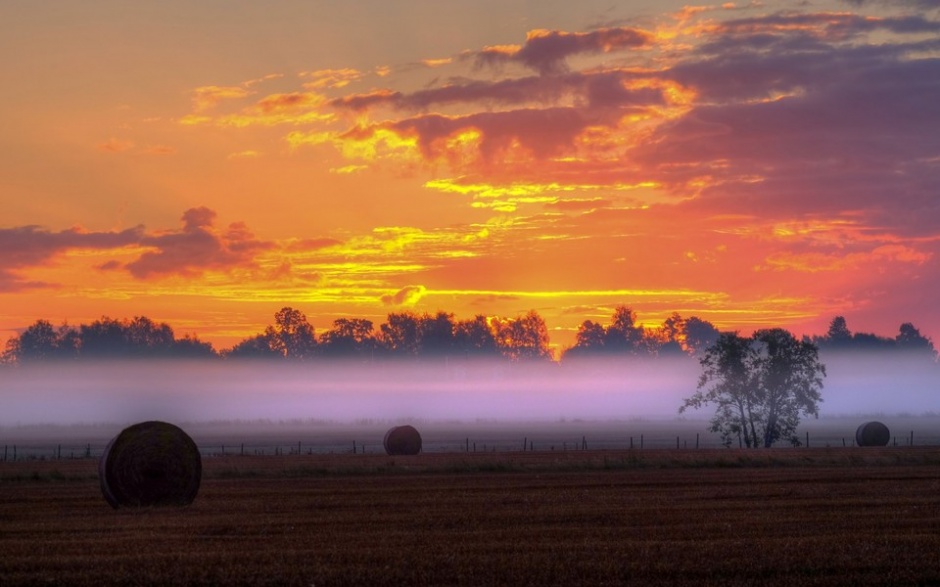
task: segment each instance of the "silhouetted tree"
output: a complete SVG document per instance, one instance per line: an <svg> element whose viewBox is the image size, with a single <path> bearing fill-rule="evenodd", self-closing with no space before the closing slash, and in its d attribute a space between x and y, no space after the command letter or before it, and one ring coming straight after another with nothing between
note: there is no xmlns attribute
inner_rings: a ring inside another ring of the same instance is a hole
<svg viewBox="0 0 940 587"><path fill-rule="evenodd" d="M57 359L72 359L190 357L208 358L215 355L212 345L189 336L179 340L175 339L172 328L164 323L157 324L147 317L138 316L130 320L118 320L105 317L76 329L66 324L54 329L47 320L40 320L23 331L21 335L7 342L6 361L17 362Z"/></svg>
<svg viewBox="0 0 940 587"><path fill-rule="evenodd" d="M872 333L857 332L853 334L851 344L846 346L847 349L862 351L889 351L896 349L896 342L893 338L882 337Z"/></svg>
<svg viewBox="0 0 940 587"><path fill-rule="evenodd" d="M715 344L719 337L720 333L716 327L711 323L694 316L684 320L684 341L685 349L691 354L697 356L701 356L707 348Z"/></svg>
<svg viewBox="0 0 940 587"><path fill-rule="evenodd" d="M799 341L784 329L757 330L751 337L741 337L736 333L722 333L715 344L707 349L700 361L703 368L696 393L686 399L679 409L680 414L690 408L697 409L709 404L716 405L716 412L710 423L710 431L719 432L727 446L735 436L747 447L769 447L779 440L787 440L794 446L801 445L796 430L802 415L818 416L818 405L822 400L820 393L826 368L818 359L818 347L808 340Z"/></svg>
<svg viewBox="0 0 940 587"><path fill-rule="evenodd" d="M842 316L836 316L830 323L826 336L830 345L834 347L845 347L851 344L852 334L847 326L846 319Z"/></svg>
<svg viewBox="0 0 940 587"><path fill-rule="evenodd" d="M12 361L21 363L61 358L60 342L59 333L49 321L40 319L28 327L16 338L10 339L7 344L7 349Z"/></svg>
<svg viewBox="0 0 940 587"><path fill-rule="evenodd" d="M175 338L172 328L165 323L157 324L147 317L137 316L123 325L123 338L125 354L139 357L144 356L169 356L173 354Z"/></svg>
<svg viewBox="0 0 940 587"><path fill-rule="evenodd" d="M382 343L391 356L400 358L417 357L420 349L420 326L418 316L412 312L388 313L386 321L380 327Z"/></svg>
<svg viewBox="0 0 940 587"><path fill-rule="evenodd" d="M599 351L605 349L606 331L604 326L599 323L589 320L585 320L579 327L576 336L575 348L592 351Z"/></svg>
<svg viewBox="0 0 940 587"><path fill-rule="evenodd" d="M212 344L201 340L195 335L186 334L183 338L176 339L173 343L172 356L180 358L205 359L219 357Z"/></svg>
<svg viewBox="0 0 940 587"><path fill-rule="evenodd" d="M529 359L552 359L547 328L544 321L538 313L533 310L522 317L511 319L494 319L495 335L498 350L506 357L513 361L517 361Z"/></svg>
<svg viewBox="0 0 940 587"><path fill-rule="evenodd" d="M471 319L459 321L454 325L454 342L455 352L467 358L493 357L499 355L494 332L487 317L482 315L478 315Z"/></svg>
<svg viewBox="0 0 940 587"><path fill-rule="evenodd" d="M685 356L686 352L684 347L685 333L685 321L678 313L674 312L668 317L658 329L646 332L644 336L645 346L650 354L658 357Z"/></svg>
<svg viewBox="0 0 940 587"><path fill-rule="evenodd" d="M377 342L374 335L373 324L370 320L341 318L334 320L332 329L321 334L319 343L321 355L338 358L373 358Z"/></svg>
<svg viewBox="0 0 940 587"><path fill-rule="evenodd" d="M445 356L453 355L454 349L454 330L453 315L439 310L434 316L427 314L422 316L419 322L419 353L422 357Z"/></svg>
<svg viewBox="0 0 940 587"><path fill-rule="evenodd" d="M223 357L235 359L281 359L285 357L278 348L279 344L274 342L274 329L269 327L266 332L241 341L229 349L225 350L221 353Z"/></svg>
<svg viewBox="0 0 940 587"><path fill-rule="evenodd" d="M81 340L81 355L86 358L112 358L125 356L128 354L125 342L124 326L120 320L104 316L88 325L82 324L79 328L79 336Z"/></svg>
<svg viewBox="0 0 940 587"><path fill-rule="evenodd" d="M290 307L284 307L274 314L275 324L267 329L265 333L273 349L285 358L299 360L312 358L316 351L317 342L313 325L309 324L304 313Z"/></svg>
<svg viewBox="0 0 940 587"><path fill-rule="evenodd" d="M615 310L610 324L606 327L589 319L581 323L576 334L575 344L563 353L562 360L573 359L581 357L612 356L624 357L679 356L686 354L693 354L706 347L717 339L718 331L711 324L696 317L686 320L677 313L671 314L658 329L646 329L636 323L637 315L629 308L620 304Z"/></svg>
<svg viewBox="0 0 940 587"><path fill-rule="evenodd" d="M935 360L938 355L931 339L922 335L918 329L911 323L907 322L900 325L898 334L895 339L898 349L902 351L921 354Z"/></svg>
<svg viewBox="0 0 940 587"><path fill-rule="evenodd" d="M644 329L636 324L636 312L625 306L621 305L616 307L610 324L606 329L604 346L609 352L629 354L630 355L647 354L646 336Z"/></svg>

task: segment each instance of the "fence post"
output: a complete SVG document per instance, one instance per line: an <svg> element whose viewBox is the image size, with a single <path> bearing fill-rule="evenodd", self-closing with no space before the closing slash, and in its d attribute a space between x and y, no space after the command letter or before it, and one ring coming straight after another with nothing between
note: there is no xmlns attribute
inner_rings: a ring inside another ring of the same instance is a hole
<svg viewBox="0 0 940 587"><path fill-rule="evenodd" d="M243 455L244 457L244 443L241 443L240 453L242 457Z"/></svg>
<svg viewBox="0 0 940 587"><path fill-rule="evenodd" d="M696 441L695 448L698 449L699 447L699 433L696 433Z"/></svg>
<svg viewBox="0 0 940 587"><path fill-rule="evenodd" d="M582 436L582 450L586 450L587 449L586 442L586 436Z"/></svg>
<svg viewBox="0 0 940 587"><path fill-rule="evenodd" d="M914 434L913 429L910 434L910 446L914 446L913 445Z"/></svg>
<svg viewBox="0 0 940 587"><path fill-rule="evenodd" d="M806 447L809 448L809 434L807 430L806 435Z"/></svg>
<svg viewBox="0 0 940 587"><path fill-rule="evenodd" d="M356 442L354 439L352 444L353 448L353 454L356 454L357 452L356 446Z"/></svg>
<svg viewBox="0 0 940 587"><path fill-rule="evenodd" d="M527 437L524 437L523 447L523 451L526 451L526 446L527 448L528 441Z"/></svg>

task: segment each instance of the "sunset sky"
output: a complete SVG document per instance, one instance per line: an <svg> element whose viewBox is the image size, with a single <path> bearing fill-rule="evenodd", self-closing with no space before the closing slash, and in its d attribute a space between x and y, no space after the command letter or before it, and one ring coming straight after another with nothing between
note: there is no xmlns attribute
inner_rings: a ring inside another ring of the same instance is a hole
<svg viewBox="0 0 940 587"><path fill-rule="evenodd" d="M771 324L802 334L823 333L833 315L845 315L850 329L894 336L900 323L911 321L926 335L940 338L940 3L936 0L725 4L693 7L677 2L344 0L145 2L94 0L12 1L0 4L0 344L38 318L73 324L142 314L225 348L263 329L283 305L298 308L321 333L338 317L368 317L378 326L390 311L453 312L459 320L478 314L515 316L534 309L545 319L556 347L568 346L583 319L607 322L618 303L632 307L646 325L655 326L674 311L745 332Z"/></svg>

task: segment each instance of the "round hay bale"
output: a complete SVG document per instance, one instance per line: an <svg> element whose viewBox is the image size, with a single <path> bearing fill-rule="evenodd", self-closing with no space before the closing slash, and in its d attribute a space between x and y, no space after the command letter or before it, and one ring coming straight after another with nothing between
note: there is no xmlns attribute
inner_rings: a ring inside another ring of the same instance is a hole
<svg viewBox="0 0 940 587"><path fill-rule="evenodd" d="M133 425L125 429L108 443L99 462L99 478L103 496L112 507L182 506L190 504L197 494L201 479L201 456L195 443L184 431L175 425L158 421L149 421Z"/></svg>
<svg viewBox="0 0 940 587"><path fill-rule="evenodd" d="M876 421L872 421L861 424L857 429L856 434L856 442L858 446L887 446L890 439L890 433L888 427L883 423Z"/></svg>
<svg viewBox="0 0 940 587"><path fill-rule="evenodd" d="M390 428L386 433L383 442L384 449L388 455L416 455L421 451L422 443L422 439L418 431L413 426L407 425Z"/></svg>

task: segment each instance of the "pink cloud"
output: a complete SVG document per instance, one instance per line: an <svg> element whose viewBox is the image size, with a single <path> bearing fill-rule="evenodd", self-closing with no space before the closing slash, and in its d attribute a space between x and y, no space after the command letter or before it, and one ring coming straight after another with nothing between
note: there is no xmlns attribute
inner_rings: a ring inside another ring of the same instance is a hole
<svg viewBox="0 0 940 587"><path fill-rule="evenodd" d="M0 291L16 291L41 287L52 287L52 284L30 280L23 276L22 272L27 269L51 264L57 256L69 250L80 249L89 249L104 250L121 247L137 242L143 234L143 227L139 226L119 232L91 232L75 228L54 232L33 225L9 228L0 228L0 251L4 251L0 258Z"/></svg>
<svg viewBox="0 0 940 587"><path fill-rule="evenodd" d="M198 275L207 270L227 270L237 267L254 267L254 258L257 253L272 248L274 244L256 239L244 223L232 223L225 230L219 231L214 228L216 213L210 209L202 207L186 210L181 219L183 226L181 230L145 236L139 244L156 249L144 253L136 260L129 263L124 267L135 277L140 278L174 274L187 276Z"/></svg>

